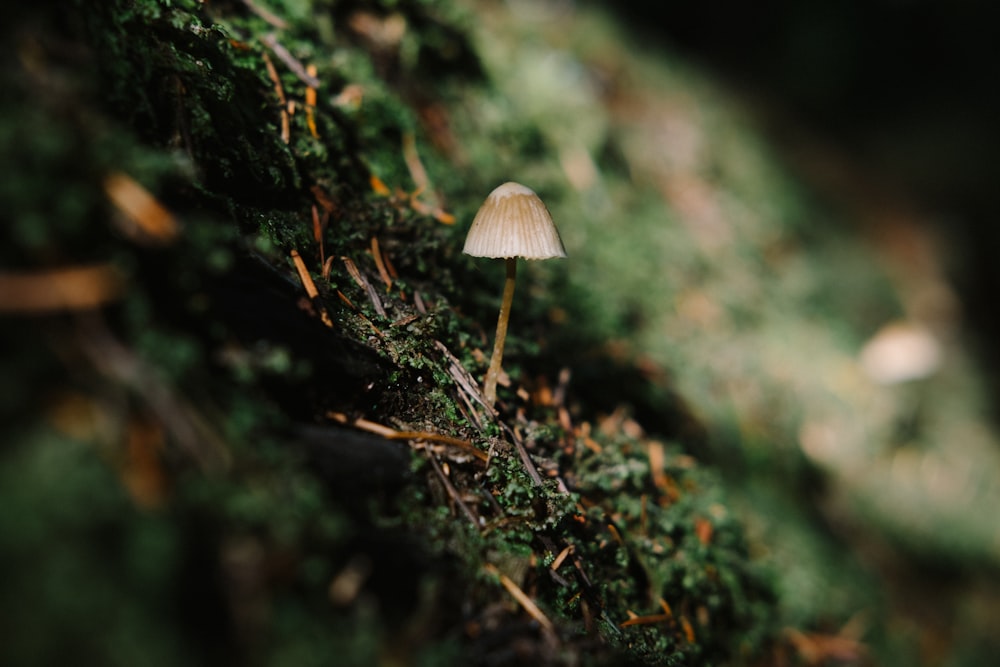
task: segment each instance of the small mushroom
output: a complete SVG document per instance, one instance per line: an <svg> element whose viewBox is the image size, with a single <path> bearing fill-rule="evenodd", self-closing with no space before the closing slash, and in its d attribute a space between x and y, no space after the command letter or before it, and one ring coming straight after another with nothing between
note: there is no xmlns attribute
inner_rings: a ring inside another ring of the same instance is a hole
<svg viewBox="0 0 1000 667"><path fill-rule="evenodd" d="M506 277L492 356L484 383L484 400L491 408L496 401L496 385L499 374L516 277L517 258L544 259L567 256L559 234L546 207L534 191L518 183L507 182L492 191L477 213L468 233L463 252L475 257L504 258L506 263Z"/></svg>

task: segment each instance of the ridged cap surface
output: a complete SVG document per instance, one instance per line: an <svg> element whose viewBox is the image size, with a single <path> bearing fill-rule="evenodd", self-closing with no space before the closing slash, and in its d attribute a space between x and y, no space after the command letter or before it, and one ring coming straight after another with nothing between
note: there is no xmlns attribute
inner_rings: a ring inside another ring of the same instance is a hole
<svg viewBox="0 0 1000 667"><path fill-rule="evenodd" d="M518 183L507 182L492 191L475 216L467 236L463 252L476 257L502 258L521 257L527 259L543 259L567 256L559 234L544 204L534 191Z"/></svg>

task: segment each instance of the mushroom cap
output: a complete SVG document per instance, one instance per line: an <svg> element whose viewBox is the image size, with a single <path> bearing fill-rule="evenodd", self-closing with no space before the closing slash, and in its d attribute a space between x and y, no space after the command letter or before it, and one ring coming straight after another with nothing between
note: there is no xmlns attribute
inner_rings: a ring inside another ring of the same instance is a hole
<svg viewBox="0 0 1000 667"><path fill-rule="evenodd" d="M518 183L507 182L493 190L478 211L468 232L463 252L476 257L502 258L521 257L527 259L544 259L567 256L563 243L549 213L544 204L534 191Z"/></svg>

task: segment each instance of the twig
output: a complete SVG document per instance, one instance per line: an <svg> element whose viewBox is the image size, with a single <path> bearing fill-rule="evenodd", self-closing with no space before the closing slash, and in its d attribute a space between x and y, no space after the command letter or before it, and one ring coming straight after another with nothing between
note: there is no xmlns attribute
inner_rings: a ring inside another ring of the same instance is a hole
<svg viewBox="0 0 1000 667"><path fill-rule="evenodd" d="M382 180L372 173L369 177L370 186L375 193L381 196L390 196L392 193Z"/></svg>
<svg viewBox="0 0 1000 667"><path fill-rule="evenodd" d="M262 54L268 74L274 84L275 92L281 103L281 136L284 143L288 144L290 141L290 122L287 107L287 103L282 84L275 68L269 56L264 51Z"/></svg>
<svg viewBox="0 0 1000 667"><path fill-rule="evenodd" d="M665 472L666 460L664 444L656 441L648 441L647 448L647 456L649 460L650 470L653 483L662 493L664 498L672 502L676 501L680 495L679 491L676 484Z"/></svg>
<svg viewBox="0 0 1000 667"><path fill-rule="evenodd" d="M133 240L144 243L166 244L174 241L180 232L180 226L172 214L144 187L130 176L122 172L113 172L104 179L104 191L116 208L127 218L131 225L123 223L117 226Z"/></svg>
<svg viewBox="0 0 1000 667"><path fill-rule="evenodd" d="M456 504L473 524L478 529L480 525L476 517L460 497L457 491L453 486L434 455L429 450L426 454L431 463L433 468L444 486L449 495Z"/></svg>
<svg viewBox="0 0 1000 667"><path fill-rule="evenodd" d="M249 0L242 0L242 3L254 14L275 28L282 30L288 27L288 23L268 10L258 6Z"/></svg>
<svg viewBox="0 0 1000 667"><path fill-rule="evenodd" d="M328 327L333 327L333 323L327 311L322 305L318 303L318 291L312 278L303 260L296 249L292 249L290 254L304 288L309 299L319 311L321 321Z"/></svg>
<svg viewBox="0 0 1000 667"><path fill-rule="evenodd" d="M420 319L420 314L411 314L393 322L390 325L390 327L399 327L407 325Z"/></svg>
<svg viewBox="0 0 1000 667"><path fill-rule="evenodd" d="M498 422L503 430L508 433L528 474L536 485L543 486L543 481L536 467L530 458L528 453L520 436L504 422Z"/></svg>
<svg viewBox="0 0 1000 667"><path fill-rule="evenodd" d="M351 420L342 413L330 411L326 413L327 417L342 424L347 424L391 440L420 440L448 444L459 448L485 463L488 455L474 446L471 442L448 435L421 431L400 431L384 425L361 418Z"/></svg>
<svg viewBox="0 0 1000 667"><path fill-rule="evenodd" d="M344 293L337 289L336 291L337 296L368 325L376 336L384 341L385 336L378 328ZM324 266L324 273L329 274L328 268ZM334 258L330 257L327 261L328 263Z"/></svg>
<svg viewBox="0 0 1000 667"><path fill-rule="evenodd" d="M487 411L490 416L495 418L497 415L496 409L487 404L481 393L478 389L477 384L470 374L464 368L459 361L448 349L444 344L439 341L435 340L435 345L445 356L449 362L449 371L459 388L467 394L472 399L479 403Z"/></svg>
<svg viewBox="0 0 1000 667"><path fill-rule="evenodd" d="M371 252L380 276L385 283L387 292L392 288L392 279L389 274L384 261L377 237L373 236L371 240Z"/></svg>
<svg viewBox="0 0 1000 667"><path fill-rule="evenodd" d="M447 348L444 344L439 341L435 340L435 345L445 356L449 361L449 371L459 388L466 394L477 401L495 419L498 415L497 411L485 401L475 382L458 360ZM529 456L520 437L505 423L501 421L500 426L510 437L529 475L537 486L543 486L543 480Z"/></svg>
<svg viewBox="0 0 1000 667"><path fill-rule="evenodd" d="M427 310L422 297L419 291L415 290L413 295L414 297L414 304L418 311L422 314L427 314Z"/></svg>
<svg viewBox="0 0 1000 667"><path fill-rule="evenodd" d="M669 622L673 622L673 616L666 614L653 614L655 615L633 616L618 625L622 628L636 625L645 625Z"/></svg>
<svg viewBox="0 0 1000 667"><path fill-rule="evenodd" d="M325 189L319 185L311 185L310 190L317 202L324 210L327 214L332 215L337 213L338 207L337 203Z"/></svg>
<svg viewBox="0 0 1000 667"><path fill-rule="evenodd" d="M462 402L459 406L464 416L471 422L481 431L483 427L483 424L479 414L473 405L465 392L459 390L458 395Z"/></svg>
<svg viewBox="0 0 1000 667"><path fill-rule="evenodd" d="M499 577L501 583L505 588L525 610L525 611L541 625L543 629L554 636L555 634L555 629L552 623L528 595L514 582L491 564L487 564L483 567L488 573Z"/></svg>
<svg viewBox="0 0 1000 667"><path fill-rule="evenodd" d="M416 187L418 193L426 190L429 185L429 178L417 151L415 136L413 132L407 132L403 134L402 144L402 148L404 160Z"/></svg>
<svg viewBox="0 0 1000 667"><path fill-rule="evenodd" d="M554 571L558 570L568 555L569 556L574 550L574 546L571 544L565 547L559 554L550 566L550 569Z"/></svg>
<svg viewBox="0 0 1000 667"><path fill-rule="evenodd" d="M387 316L385 309L377 293L374 288L358 269L356 264L349 257L341 257L348 272L358 285L364 289L377 313L383 317Z"/></svg>
<svg viewBox="0 0 1000 667"><path fill-rule="evenodd" d="M317 77L311 76L304 65L299 61L282 45L277 40L276 36L272 33L262 36L260 39L274 54L281 61L304 83L308 86L316 89L320 88L320 82Z"/></svg>
<svg viewBox="0 0 1000 667"><path fill-rule="evenodd" d="M307 122L308 127L312 136L318 139L319 137L316 125L314 112L317 102L317 92L315 87L311 86L307 86L305 96L305 106ZM310 64L306 71L309 76L316 78L317 74L317 69L314 64Z"/></svg>
<svg viewBox="0 0 1000 667"><path fill-rule="evenodd" d="M313 224L314 240L318 243L320 252L320 265L326 267L326 261L324 243L324 231L330 214L326 211L321 219L317 208L314 204L312 207L312 220Z"/></svg>
<svg viewBox="0 0 1000 667"><path fill-rule="evenodd" d="M306 267L300 255L296 249L292 249L290 254L304 288L309 298L314 300L318 295L318 291L313 280Z"/></svg>
<svg viewBox="0 0 1000 667"><path fill-rule="evenodd" d="M88 310L98 308L121 297L125 287L123 277L112 265L101 264L89 266L78 266L46 271L9 273L0 273L0 312L38 313L65 310Z"/></svg>

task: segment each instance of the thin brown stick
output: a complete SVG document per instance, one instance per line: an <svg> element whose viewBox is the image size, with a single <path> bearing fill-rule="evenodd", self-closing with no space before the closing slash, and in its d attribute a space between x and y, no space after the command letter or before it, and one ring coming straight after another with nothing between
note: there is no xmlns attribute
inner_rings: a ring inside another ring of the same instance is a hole
<svg viewBox="0 0 1000 667"><path fill-rule="evenodd" d="M448 435L421 431L400 431L384 425L361 418L351 420L342 413L330 411L326 416L339 423L351 425L359 429L373 433L392 440L419 440L442 443L457 447L484 462L487 460L487 454L474 446L471 442Z"/></svg>
<svg viewBox="0 0 1000 667"><path fill-rule="evenodd" d="M318 295L318 291L312 278L302 258L296 249L292 249L290 254L304 288L309 298L314 300Z"/></svg>
<svg viewBox="0 0 1000 667"><path fill-rule="evenodd" d="M309 299L318 311L323 324L329 327L333 328L333 323L331 318L325 307L321 304L318 298L319 294L314 282L303 260L296 249L292 249L290 254L304 288Z"/></svg>
<svg viewBox="0 0 1000 667"><path fill-rule="evenodd" d="M500 425L509 435L527 472L537 486L543 486L543 481L538 471L530 457L524 445L522 438L511 428L506 423L501 421Z"/></svg>
<svg viewBox="0 0 1000 667"><path fill-rule="evenodd" d="M459 391L458 395L462 402L459 406L464 416L479 429L482 430L483 424L480 415L465 392Z"/></svg>
<svg viewBox="0 0 1000 667"><path fill-rule="evenodd" d="M377 313L386 318L387 314L379 296L375 289L360 271L355 263L349 257L341 257L342 260L350 275L361 288L364 289Z"/></svg>
<svg viewBox="0 0 1000 667"><path fill-rule="evenodd" d="M313 137L318 139L319 137L314 114L317 101L317 97L316 88L312 86L307 86L305 96L305 107L307 123L310 133ZM313 78L317 78L317 69L314 64L310 64L306 70L307 74Z"/></svg>
<svg viewBox="0 0 1000 667"><path fill-rule="evenodd" d="M549 568L554 571L558 570L568 555L569 556L574 550L574 545L568 545L562 550L553 562Z"/></svg>
<svg viewBox="0 0 1000 667"><path fill-rule="evenodd" d="M255 4L249 0L242 0L242 3L254 14L272 26L281 30L285 29L289 26L286 21L268 10Z"/></svg>
<svg viewBox="0 0 1000 667"><path fill-rule="evenodd" d="M381 278L386 285L386 291L388 292L392 286L392 279L389 274L386 266L383 257L377 237L373 236L371 240L371 253Z"/></svg>
<svg viewBox="0 0 1000 667"><path fill-rule="evenodd" d="M103 184L105 192L113 204L132 225L125 223L117 225L126 235L136 241L165 244L174 241L180 232L180 227L175 217L143 186L130 176L122 172L112 172L105 179Z"/></svg>
<svg viewBox="0 0 1000 667"><path fill-rule="evenodd" d="M312 209L312 216L314 239L319 244L320 256L320 264L325 267L326 261L324 243L324 236L325 224L328 214L324 214L323 218L320 217L317 207L313 204Z"/></svg>
<svg viewBox="0 0 1000 667"><path fill-rule="evenodd" d="M653 615L637 616L630 618L619 624L619 627L627 627L635 625L645 625L669 622L673 621L673 616L666 614L655 614Z"/></svg>
<svg viewBox="0 0 1000 667"><path fill-rule="evenodd" d="M344 294L340 290L336 290L336 293L339 299L345 304L360 318L366 323L376 336L383 340L386 339L384 335L366 315ZM333 258L328 258L328 262Z"/></svg>
<svg viewBox="0 0 1000 667"><path fill-rule="evenodd" d="M480 527L477 518L463 501L443 470L436 458L431 452L427 452L426 454L432 466L452 500L463 512L476 528Z"/></svg>
<svg viewBox="0 0 1000 667"><path fill-rule="evenodd" d="M402 149L405 163L414 182L417 192L423 192L429 187L429 178L417 151L415 136L413 132L407 132L403 134L402 143Z"/></svg>
<svg viewBox="0 0 1000 667"><path fill-rule="evenodd" d="M40 313L64 310L79 311L95 309L121 298L125 290L124 276L110 264L100 264L87 266L75 266L45 271L8 273L0 273L0 312L11 313Z"/></svg>
<svg viewBox="0 0 1000 667"><path fill-rule="evenodd" d="M545 630L554 635L555 629L553 624L534 602L517 584L491 564L485 564L484 569L489 573L499 577L501 583L505 588L525 610L528 614L538 622Z"/></svg>
<svg viewBox="0 0 1000 667"><path fill-rule="evenodd" d="M315 76L311 76L304 65L299 61L282 45L277 40L275 34L266 34L259 39L266 45L283 64L304 83L308 86L316 89L320 88L320 82Z"/></svg>
<svg viewBox="0 0 1000 667"><path fill-rule="evenodd" d="M463 392L470 398L486 408L490 416L495 417L497 413L492 405L487 404L482 394L479 390L474 379L444 344L439 341L435 341L435 345L445 356L449 362L449 372L459 388Z"/></svg>
<svg viewBox="0 0 1000 667"><path fill-rule="evenodd" d="M284 143L288 144L290 141L290 124L285 94L277 71L267 53L262 54L268 74L271 79L275 89L276 94L281 104L281 136Z"/></svg>

